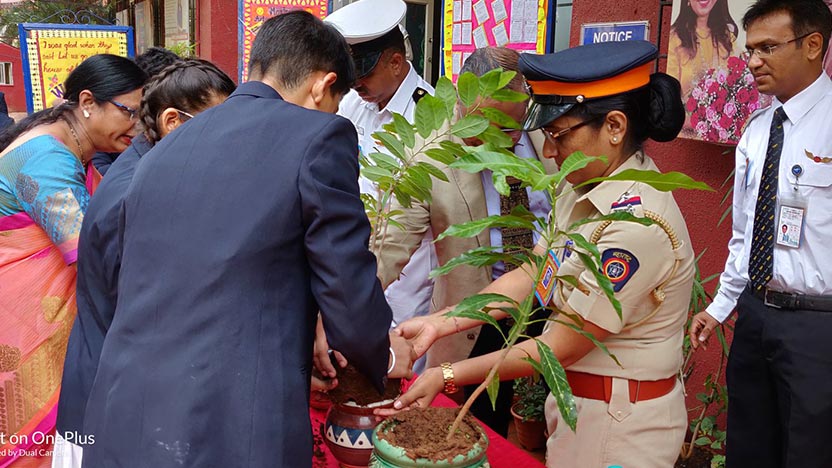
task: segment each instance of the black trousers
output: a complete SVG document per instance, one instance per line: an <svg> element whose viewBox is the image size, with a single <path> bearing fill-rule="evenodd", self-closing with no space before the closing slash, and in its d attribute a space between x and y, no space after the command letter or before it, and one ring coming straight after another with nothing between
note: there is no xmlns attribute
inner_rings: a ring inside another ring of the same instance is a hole
<svg viewBox="0 0 832 468"><path fill-rule="evenodd" d="M738 315L727 368L728 405L727 451L726 467L732 468L832 468L832 312L779 309L767 306L746 289L738 300Z"/></svg>

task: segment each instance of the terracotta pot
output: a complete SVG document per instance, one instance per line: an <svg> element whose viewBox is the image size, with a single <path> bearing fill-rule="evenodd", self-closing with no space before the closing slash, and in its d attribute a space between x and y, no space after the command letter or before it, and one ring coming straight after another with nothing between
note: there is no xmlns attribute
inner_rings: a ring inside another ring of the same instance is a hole
<svg viewBox="0 0 832 468"><path fill-rule="evenodd" d="M393 400L369 407L350 404L332 404L326 418L325 425L325 442L333 455L339 462L342 467L346 468L367 466L373 449L372 442L373 429L377 426L376 418L373 414L373 409L381 407L392 407Z"/></svg>
<svg viewBox="0 0 832 468"><path fill-rule="evenodd" d="M480 433L480 439L471 450L464 454L460 454L450 461L446 460L436 461L420 458L415 460L407 456L404 449L393 445L385 439L380 439L377 434L393 429L394 420L385 420L376 427L372 434L373 450L369 468L428 468L432 467L439 468L490 468L486 455L488 444L488 438L481 426L475 425Z"/></svg>
<svg viewBox="0 0 832 468"><path fill-rule="evenodd" d="M522 416L518 415L515 409L519 404L516 404L511 407L511 412L514 417L516 431L518 439L521 445L527 450L533 451L545 447L547 439L545 432L547 427L545 420L528 420L524 421Z"/></svg>

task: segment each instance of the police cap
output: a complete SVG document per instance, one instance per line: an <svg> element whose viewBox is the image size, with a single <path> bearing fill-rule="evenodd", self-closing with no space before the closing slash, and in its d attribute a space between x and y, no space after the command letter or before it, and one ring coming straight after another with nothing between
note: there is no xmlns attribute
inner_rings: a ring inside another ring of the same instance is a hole
<svg viewBox="0 0 832 468"><path fill-rule="evenodd" d="M608 42L584 45L545 55L520 54L519 67L533 92L524 126L525 130L537 129L550 123L567 112L576 104L627 92L649 85L654 61L658 54L657 48L651 42L640 41Z"/></svg>
<svg viewBox="0 0 832 468"><path fill-rule="evenodd" d="M343 7L329 15L324 21L336 27L350 44L358 78L368 75L376 66L384 50L391 47L404 48L404 37L398 25L406 14L406 4L401 0L360 0Z"/></svg>

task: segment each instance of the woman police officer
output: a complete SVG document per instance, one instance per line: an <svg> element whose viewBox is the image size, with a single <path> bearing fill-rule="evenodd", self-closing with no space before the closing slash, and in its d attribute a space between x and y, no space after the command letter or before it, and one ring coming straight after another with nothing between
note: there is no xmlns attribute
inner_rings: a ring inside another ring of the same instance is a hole
<svg viewBox="0 0 832 468"><path fill-rule="evenodd" d="M524 55L519 64L534 93L524 128L542 128L547 136L544 155L561 163L576 150L591 156L606 156L569 175L553 216L559 226L570 226L575 220L624 211L653 220L649 226L631 222L589 223L577 230L597 246L602 256L601 270L611 281L624 315L620 319L594 277L577 256L559 247L554 254L562 260L558 275L578 278L577 287L558 280L552 299L553 308L581 316L584 331L592 334L619 359L621 367L583 335L553 321L539 338L550 346L565 368L576 399L578 423L576 432L560 422L554 400L550 395L546 408L550 436L547 457L549 467L605 468L612 464L644 468L672 466L680 450L687 423L682 388L676 377L682 363L683 332L694 272L694 258L684 220L672 195L636 181L608 181L577 187L590 179L618 174L628 169L658 170L652 160L640 150L646 138L667 142L675 138L685 121L678 81L662 73L650 74L657 51L654 45L641 41L587 45L548 55ZM428 369L395 404L395 410L428 405L441 390L482 382L498 355L492 354ZM482 324L476 320L459 317L451 320L440 313L407 321L397 328L398 334L413 340L415 352L422 354L435 339ZM534 341L518 343L498 369L502 381L533 373L524 357L540 358ZM528 295L535 286L527 273L519 269L506 274L482 291L520 299ZM545 248L538 244L537 253L542 254ZM490 313L502 319L499 310Z"/></svg>

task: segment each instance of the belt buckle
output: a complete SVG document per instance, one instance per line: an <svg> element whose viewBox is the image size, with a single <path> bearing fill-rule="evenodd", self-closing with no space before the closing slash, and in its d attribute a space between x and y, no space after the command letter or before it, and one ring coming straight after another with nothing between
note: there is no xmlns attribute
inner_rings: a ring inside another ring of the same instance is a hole
<svg viewBox="0 0 832 468"><path fill-rule="evenodd" d="M768 288L764 288L764 305L775 308L780 309L782 309L782 306L773 303L769 301L769 292L772 292Z"/></svg>

